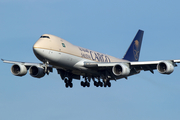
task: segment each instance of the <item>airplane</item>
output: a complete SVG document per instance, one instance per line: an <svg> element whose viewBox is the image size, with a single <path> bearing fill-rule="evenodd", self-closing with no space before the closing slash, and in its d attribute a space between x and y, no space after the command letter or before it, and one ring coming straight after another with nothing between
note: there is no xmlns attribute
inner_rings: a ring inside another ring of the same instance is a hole
<svg viewBox="0 0 180 120"><path fill-rule="evenodd" d="M41 78L45 76L45 74L49 75L50 72L53 72L53 68L57 69L57 73L60 74L62 80L64 80L65 86L67 89L68 87L72 88L73 86L72 80L75 79L80 80L81 76L85 79L80 82L80 86L86 87L90 87L91 79L94 83L94 86L99 87L111 87L111 81L120 79L124 78L126 79L130 76L138 74L143 70L146 71L150 71L152 74L157 69L159 73L168 75L172 73L177 65L176 63L180 63L180 59L178 60L171 60L149 61L139 61L140 52L144 31L139 29L138 31L129 47L127 51L122 59L116 58L112 56L101 53L71 44L71 43L59 37L49 34L43 34L33 46L33 51L35 55L42 63L37 63L19 62L6 60L2 59L3 62L12 64L11 71L13 75L18 76L22 76L26 75L29 69L29 74L33 77L37 78Z"/></svg>

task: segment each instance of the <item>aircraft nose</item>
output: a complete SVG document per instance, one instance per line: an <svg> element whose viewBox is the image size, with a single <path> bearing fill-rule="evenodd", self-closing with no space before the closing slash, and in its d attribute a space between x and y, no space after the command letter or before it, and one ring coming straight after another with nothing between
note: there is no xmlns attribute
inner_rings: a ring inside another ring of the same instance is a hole
<svg viewBox="0 0 180 120"><path fill-rule="evenodd" d="M33 48L33 52L35 50L36 46L34 43Z"/></svg>
<svg viewBox="0 0 180 120"><path fill-rule="evenodd" d="M36 42L33 46L33 50L34 52L38 52L38 48L43 48L44 41L40 39L37 41Z"/></svg>
<svg viewBox="0 0 180 120"><path fill-rule="evenodd" d="M37 52L37 46L38 48L37 41L33 46L33 51L35 55Z"/></svg>
<svg viewBox="0 0 180 120"><path fill-rule="evenodd" d="M36 48L40 47L40 41L39 40L33 45L33 49Z"/></svg>
<svg viewBox="0 0 180 120"><path fill-rule="evenodd" d="M35 43L33 47L33 51L36 57L41 61L43 61L44 57L43 59L43 53L41 49L39 49L37 44Z"/></svg>
<svg viewBox="0 0 180 120"><path fill-rule="evenodd" d="M38 52L36 42L33 47L33 51L36 56L38 55Z"/></svg>
<svg viewBox="0 0 180 120"><path fill-rule="evenodd" d="M50 38L47 38L47 36L41 36L39 40L37 40L37 41L33 46L33 51L35 55L39 60L43 61L45 58L44 59L46 52L44 52L44 51L49 49L50 43Z"/></svg>
<svg viewBox="0 0 180 120"><path fill-rule="evenodd" d="M43 50L40 48L43 48L43 41L42 40L38 40L33 46L33 51L35 55L38 59L42 61L43 59Z"/></svg>

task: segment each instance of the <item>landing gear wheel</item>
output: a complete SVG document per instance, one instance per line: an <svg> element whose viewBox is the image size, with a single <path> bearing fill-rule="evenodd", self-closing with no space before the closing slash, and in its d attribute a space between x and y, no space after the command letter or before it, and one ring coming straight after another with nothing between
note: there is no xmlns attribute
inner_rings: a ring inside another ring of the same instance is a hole
<svg viewBox="0 0 180 120"><path fill-rule="evenodd" d="M90 87L90 83L88 82L86 82L86 86L89 87Z"/></svg>
<svg viewBox="0 0 180 120"><path fill-rule="evenodd" d="M68 83L65 83L65 87L68 88L69 84L68 86Z"/></svg>
<svg viewBox="0 0 180 120"><path fill-rule="evenodd" d="M84 82L82 80L81 82L81 86L84 86Z"/></svg>
<svg viewBox="0 0 180 120"><path fill-rule="evenodd" d="M107 85L108 84L104 83L104 87L107 87Z"/></svg>
<svg viewBox="0 0 180 120"><path fill-rule="evenodd" d="M98 88L99 86L102 87L103 85L103 84L100 80L98 83Z"/></svg>
<svg viewBox="0 0 180 120"><path fill-rule="evenodd" d="M108 87L111 87L111 83L109 81L108 83Z"/></svg>
<svg viewBox="0 0 180 120"><path fill-rule="evenodd" d="M87 84L83 81L81 81L81 86L85 87L86 85Z"/></svg>
<svg viewBox="0 0 180 120"><path fill-rule="evenodd" d="M103 87L103 83L101 81L100 83L100 87Z"/></svg>
<svg viewBox="0 0 180 120"><path fill-rule="evenodd" d="M65 86L66 88L70 87L71 89L73 87L72 78L65 78L64 80Z"/></svg>
<svg viewBox="0 0 180 120"><path fill-rule="evenodd" d="M84 82L83 87L86 87L85 83Z"/></svg>
<svg viewBox="0 0 180 120"><path fill-rule="evenodd" d="M95 86L98 87L99 87L99 81L98 83L97 81Z"/></svg>
<svg viewBox="0 0 180 120"><path fill-rule="evenodd" d="M95 81L94 81L94 86L98 87L97 86L97 82Z"/></svg>
<svg viewBox="0 0 180 120"><path fill-rule="evenodd" d="M72 83L72 78L69 78L69 82Z"/></svg>
<svg viewBox="0 0 180 120"><path fill-rule="evenodd" d="M64 80L65 83L68 83L68 79L66 77Z"/></svg>
<svg viewBox="0 0 180 120"><path fill-rule="evenodd" d="M73 84L71 83L69 83L70 88L74 87L73 86Z"/></svg>

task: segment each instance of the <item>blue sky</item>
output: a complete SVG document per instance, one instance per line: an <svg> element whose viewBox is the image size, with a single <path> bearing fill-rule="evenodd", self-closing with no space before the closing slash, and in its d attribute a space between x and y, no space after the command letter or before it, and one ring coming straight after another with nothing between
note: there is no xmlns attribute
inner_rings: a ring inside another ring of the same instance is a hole
<svg viewBox="0 0 180 120"><path fill-rule="evenodd" d="M140 0L53 0L49 1L45 0L15 0L1 0L0 3L0 50L0 57L4 59L28 62L40 62L34 55L32 49L33 44L37 41L40 36L45 33L56 35L76 45L114 56L120 58L122 58L139 28L145 31L140 56L140 61L159 60L180 59L179 50L180 26L180 9L178 0L171 1L157 0L146 1ZM167 120L171 119L176 120L180 120L180 81L179 79L180 67L175 68L175 71L170 75L163 75L155 71L154 75L149 72L142 71L139 75L129 77L128 80L123 79L116 81L112 81L112 88L96 88L92 84L90 88L84 88L80 86L80 81L73 81L74 85L73 89L66 89L63 82L55 69L53 73L40 79L34 78L28 74L23 77L17 77L12 75L10 71L12 65L0 62L0 120L48 120L50 119L57 120L61 119L66 120L98 120L100 119L107 120L111 119L116 120L158 120L160 119Z"/></svg>

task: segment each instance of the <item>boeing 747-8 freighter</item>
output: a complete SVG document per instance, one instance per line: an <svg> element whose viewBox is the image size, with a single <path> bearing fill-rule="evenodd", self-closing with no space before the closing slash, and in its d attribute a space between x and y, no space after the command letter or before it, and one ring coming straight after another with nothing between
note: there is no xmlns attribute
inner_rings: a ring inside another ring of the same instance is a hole
<svg viewBox="0 0 180 120"><path fill-rule="evenodd" d="M53 35L47 34L42 35L38 41L34 44L33 49L35 56L43 63L34 63L20 62L4 60L2 59L3 62L12 64L11 71L13 75L18 76L22 76L26 75L28 70L31 76L36 78L40 78L45 76L45 74L49 75L49 73L53 71L53 68L57 69L58 74L60 74L62 80L64 80L65 86L72 88L73 86L72 80L75 79L80 80L81 76L85 79L80 83L82 87L90 86L91 79L96 87L111 87L111 80L117 80L123 78L127 79L129 76L139 74L142 70L146 71L150 71L152 73L157 69L159 73L164 74L170 74L174 71L174 67L177 67L176 63L180 63L180 60L169 60L151 61L139 62L139 58L142 40L144 31L139 30L133 40L127 51L122 59L114 58L116 57L111 56L91 50L77 46L76 46L61 38Z"/></svg>

